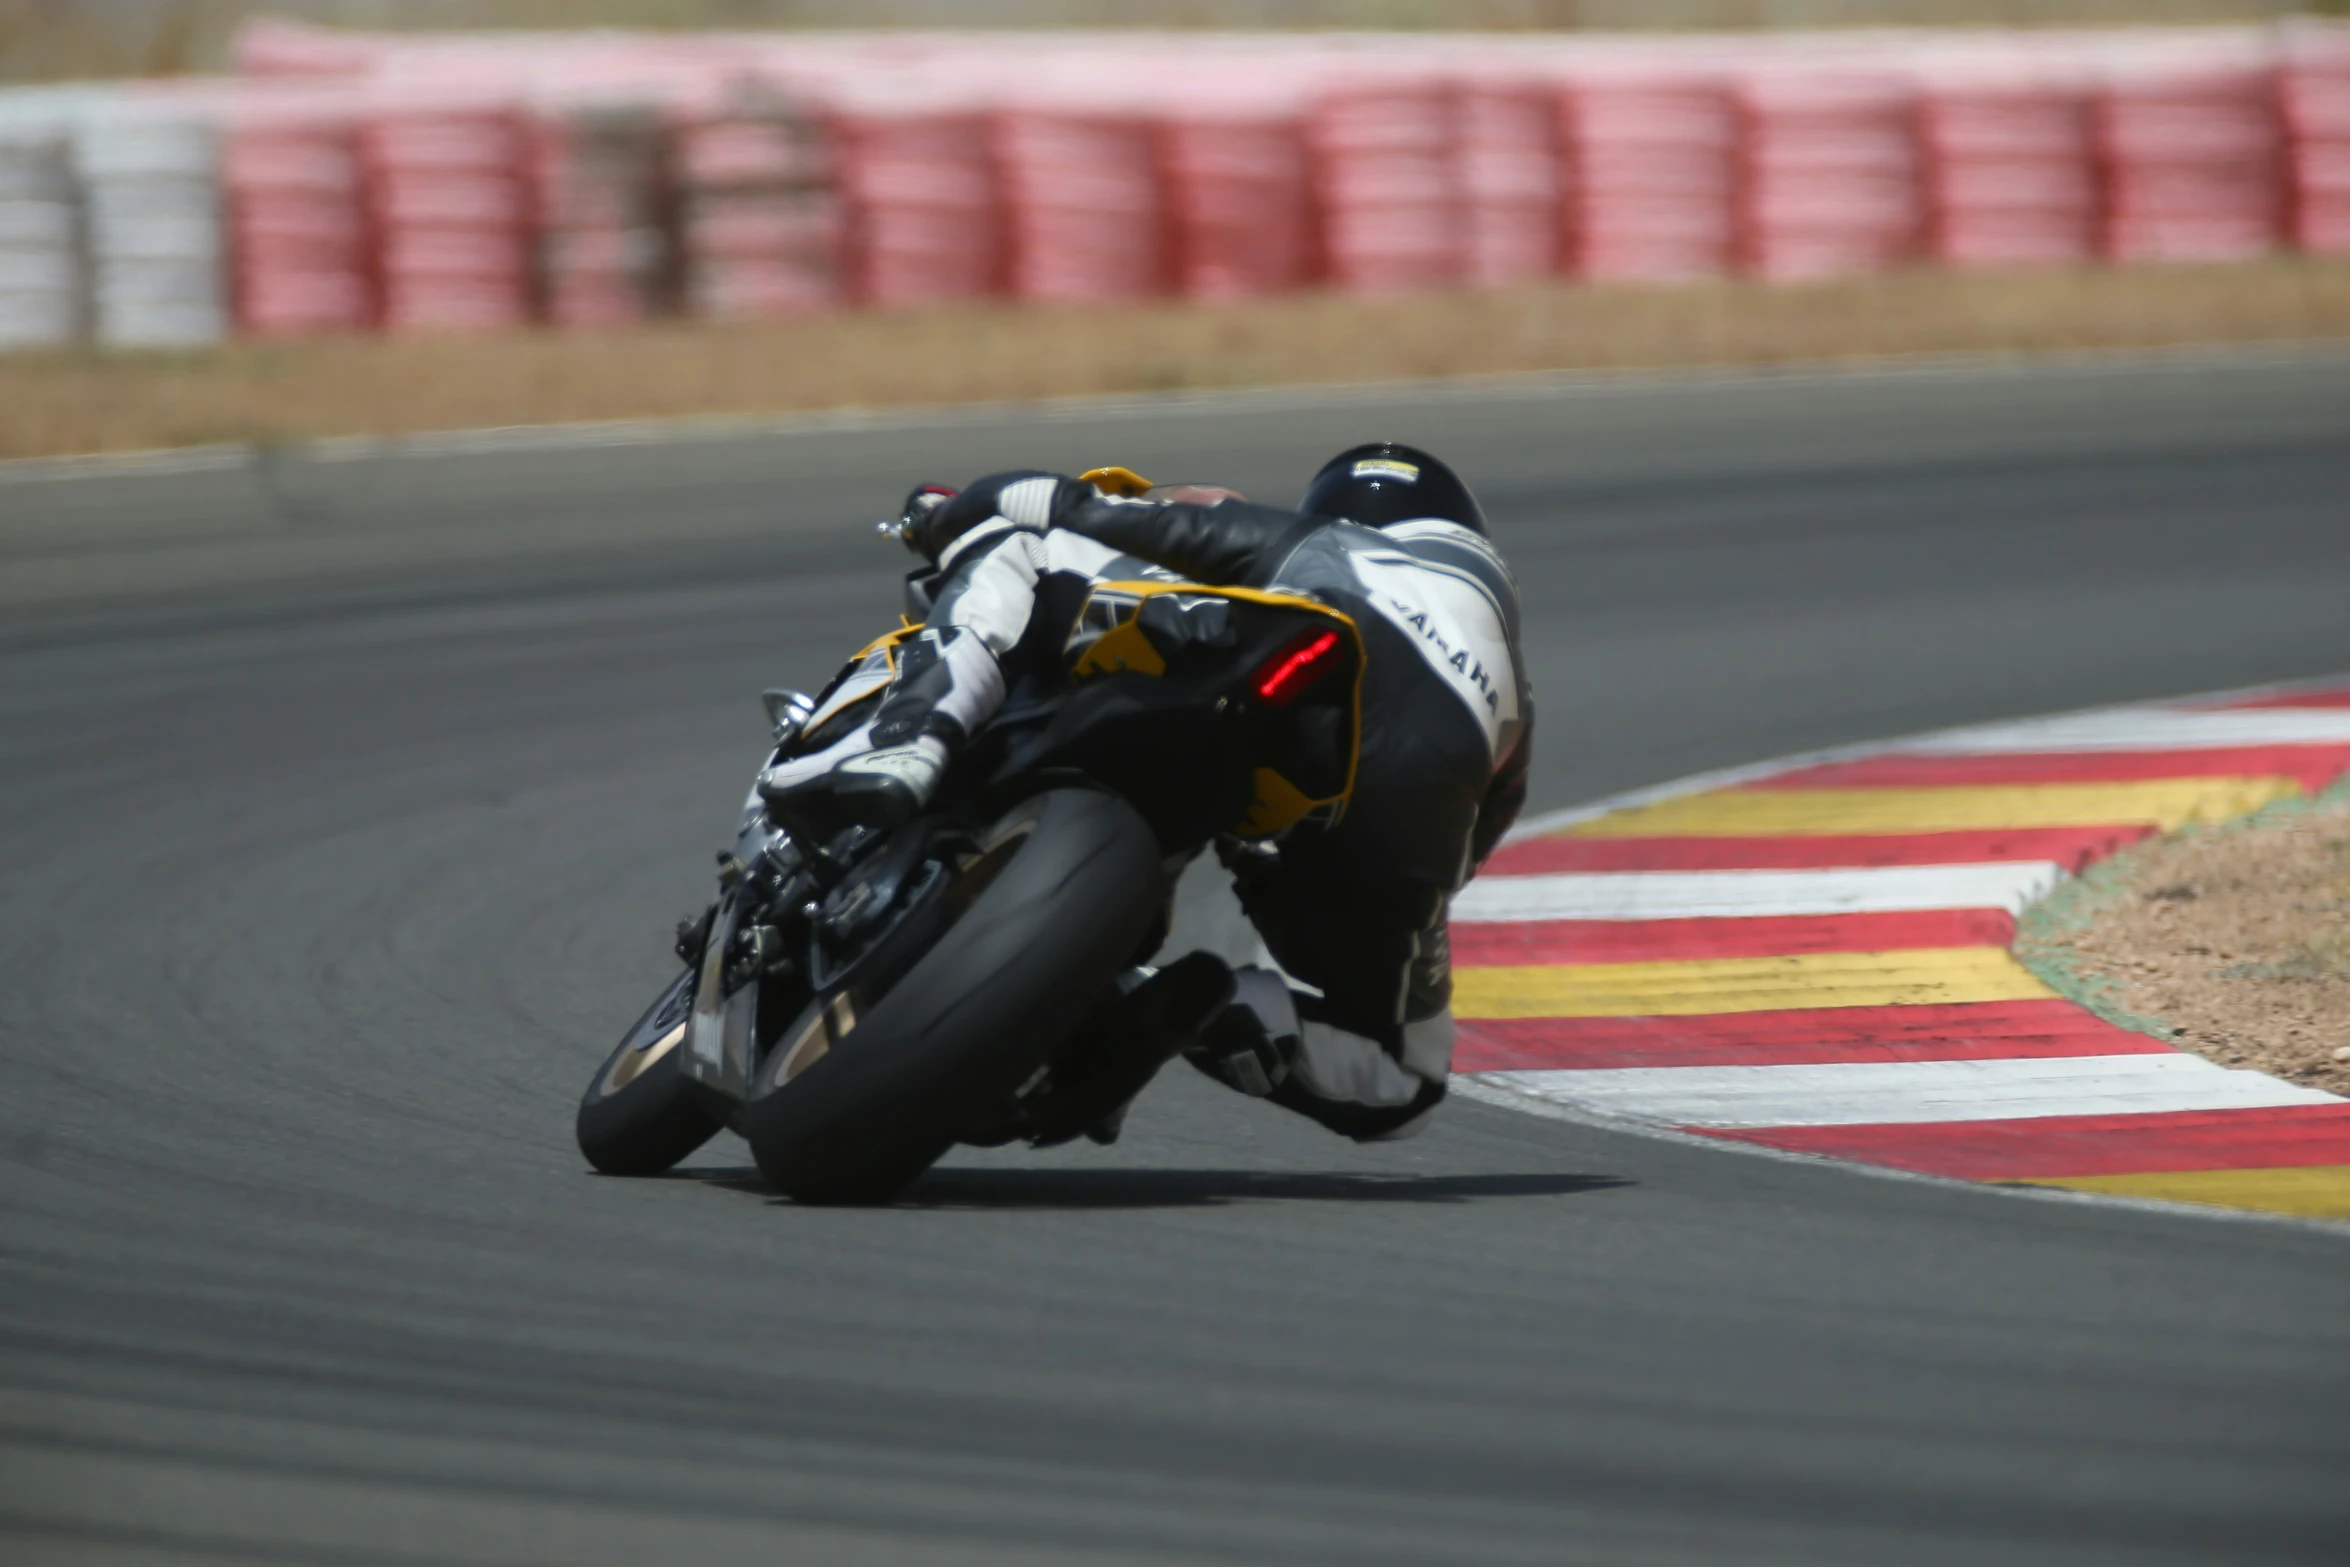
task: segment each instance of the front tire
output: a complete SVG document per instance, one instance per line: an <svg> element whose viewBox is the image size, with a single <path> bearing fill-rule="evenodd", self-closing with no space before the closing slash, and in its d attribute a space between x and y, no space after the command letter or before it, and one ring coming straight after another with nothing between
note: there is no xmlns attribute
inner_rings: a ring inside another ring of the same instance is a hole
<svg viewBox="0 0 2350 1567"><path fill-rule="evenodd" d="M1167 892L1155 834L1129 803L1096 789L1071 788L1037 795L991 828L984 841L1001 845L961 873L982 882L930 950L809 1064L797 1065L791 1040L781 1040L759 1074L742 1128L764 1175L801 1202L884 1202L891 1199L1034 1073L1081 1024L1151 933Z"/></svg>
<svg viewBox="0 0 2350 1567"><path fill-rule="evenodd" d="M641 1176L662 1173L699 1148L721 1128L721 1122L696 1099L678 1064L694 993L695 971L683 971L624 1036L589 1085L577 1112L576 1135L580 1149L596 1169L604 1174Z"/></svg>

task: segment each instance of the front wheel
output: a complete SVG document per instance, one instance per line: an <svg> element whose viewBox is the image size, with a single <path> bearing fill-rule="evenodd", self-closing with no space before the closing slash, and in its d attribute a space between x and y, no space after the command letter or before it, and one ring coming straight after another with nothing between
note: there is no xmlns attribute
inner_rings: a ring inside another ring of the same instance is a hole
<svg viewBox="0 0 2350 1567"><path fill-rule="evenodd" d="M955 867L943 894L950 926L884 995L820 997L774 1046L758 1072L743 1127L762 1172L796 1200L818 1202L887 1202L1023 1084L1082 1023L1151 935L1167 891L1155 835L1130 804L1098 789L1067 788L1038 794L992 825Z"/></svg>
<svg viewBox="0 0 2350 1567"><path fill-rule="evenodd" d="M695 971L682 972L623 1037L590 1084L577 1112L576 1135L581 1151L598 1171L614 1175L652 1175L666 1170L707 1142L722 1125L696 1098L678 1063L694 995Z"/></svg>

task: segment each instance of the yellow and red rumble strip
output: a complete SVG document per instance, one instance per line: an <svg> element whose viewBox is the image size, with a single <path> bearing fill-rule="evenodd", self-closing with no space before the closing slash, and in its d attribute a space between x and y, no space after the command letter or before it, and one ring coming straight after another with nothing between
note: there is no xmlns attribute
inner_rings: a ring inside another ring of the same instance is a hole
<svg viewBox="0 0 2350 1567"><path fill-rule="evenodd" d="M2350 1100L2206 1060L2100 1019L2044 986L2010 954L2016 913L2091 862L2153 833L2238 817L2280 799L2317 792L2350 770L2350 682L2339 686L2090 712L1956 730L1663 791L1534 823L1504 847L1453 904L1457 1072L1514 1094L1766 1147L1939 1175L2350 1220Z"/></svg>

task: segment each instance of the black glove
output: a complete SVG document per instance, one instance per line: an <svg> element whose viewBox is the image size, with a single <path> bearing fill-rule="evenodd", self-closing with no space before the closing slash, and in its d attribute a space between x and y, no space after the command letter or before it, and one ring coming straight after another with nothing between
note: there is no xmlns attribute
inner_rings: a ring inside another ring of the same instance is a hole
<svg viewBox="0 0 2350 1567"><path fill-rule="evenodd" d="M909 523L904 537L909 546L935 563L956 538L998 515L1010 515L1017 525L1041 532L1053 526L1070 509L1095 493L1091 485L1043 470L1014 470L984 476L927 512L919 524ZM1014 491L1014 486L1032 486Z"/></svg>
<svg viewBox="0 0 2350 1567"><path fill-rule="evenodd" d="M882 532L897 539L909 549L935 563L935 552L926 542L937 513L957 497L958 492L948 486L926 483L915 487L907 496L895 523L885 522L879 525Z"/></svg>

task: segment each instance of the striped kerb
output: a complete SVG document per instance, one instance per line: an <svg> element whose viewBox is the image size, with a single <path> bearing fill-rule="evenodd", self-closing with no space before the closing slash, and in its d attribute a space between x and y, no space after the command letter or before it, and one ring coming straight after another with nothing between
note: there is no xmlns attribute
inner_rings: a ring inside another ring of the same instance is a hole
<svg viewBox="0 0 2350 1567"><path fill-rule="evenodd" d="M2350 770L2350 686L2211 703L2117 709L1944 732L1704 791L1644 799L1508 843L1453 904L1457 1070L1523 1094L1753 1144L1952 1177L2350 1219L2350 1103L2320 1091L2221 1066L2105 1021L2053 993L2009 953L2016 915L2067 875L2152 833L2228 820L2324 787Z"/></svg>
<svg viewBox="0 0 2350 1567"><path fill-rule="evenodd" d="M1921 788L1771 790L1758 787L1725 790L1630 808L1569 828L1571 835L1613 837L1843 835L1862 833L1916 833L2099 825L2111 823L2147 824L2167 832L2192 823L2225 821L2303 791L2297 778L2219 777L2081 784L1967 785Z"/></svg>

